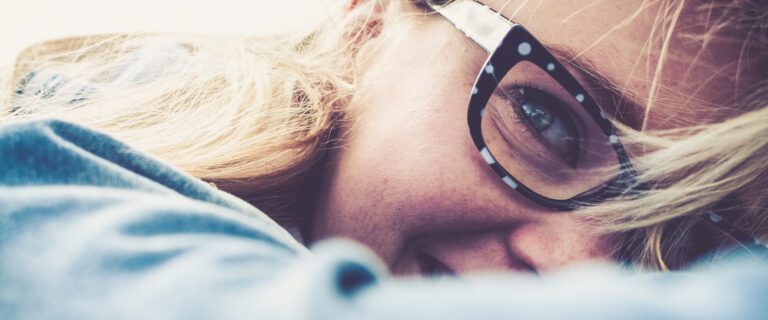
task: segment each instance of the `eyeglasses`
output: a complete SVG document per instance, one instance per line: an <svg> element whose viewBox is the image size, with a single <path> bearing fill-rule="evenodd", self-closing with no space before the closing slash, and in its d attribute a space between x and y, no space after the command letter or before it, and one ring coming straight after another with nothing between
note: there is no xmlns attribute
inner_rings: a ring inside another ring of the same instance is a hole
<svg viewBox="0 0 768 320"><path fill-rule="evenodd" d="M480 2L472 0L439 4L429 1L429 6L448 20L489 53L489 57L480 71L471 92L468 109L468 123L472 140L484 159L497 175L511 188L531 201L555 210L570 211L585 206L596 204L616 196L637 191L636 173L620 140L615 127L573 75L538 41L526 30ZM707 212L705 219L745 246L754 247L762 254L768 253L768 248L713 212Z"/></svg>
<svg viewBox="0 0 768 320"><path fill-rule="evenodd" d="M433 8L451 21L490 54L473 87L468 110L468 123L473 141L483 158L506 184L530 200L553 209L570 210L616 196L634 184L634 171L614 127L587 92L558 60L523 27L513 23L484 5L473 1L459 1L444 5L431 4Z"/></svg>

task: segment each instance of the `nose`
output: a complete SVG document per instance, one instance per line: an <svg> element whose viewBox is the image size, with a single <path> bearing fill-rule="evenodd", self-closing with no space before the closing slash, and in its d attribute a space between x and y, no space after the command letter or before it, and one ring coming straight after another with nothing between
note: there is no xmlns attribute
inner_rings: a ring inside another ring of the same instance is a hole
<svg viewBox="0 0 768 320"><path fill-rule="evenodd" d="M444 235L427 237L422 243L416 257L420 272L425 275L433 275L445 273L459 274L466 273L482 273L508 271L529 272L537 272L530 262L524 260L517 254L511 251L507 239L508 232L502 231L483 231L485 232L454 235Z"/></svg>
<svg viewBox="0 0 768 320"><path fill-rule="evenodd" d="M554 215L548 219L527 222L508 228L457 234L443 234L425 237L417 246L416 262L421 273L427 275L446 273L464 274L469 273L482 273L508 271L534 273L544 272L579 263L610 262L610 236L600 236L587 231L572 217Z"/></svg>

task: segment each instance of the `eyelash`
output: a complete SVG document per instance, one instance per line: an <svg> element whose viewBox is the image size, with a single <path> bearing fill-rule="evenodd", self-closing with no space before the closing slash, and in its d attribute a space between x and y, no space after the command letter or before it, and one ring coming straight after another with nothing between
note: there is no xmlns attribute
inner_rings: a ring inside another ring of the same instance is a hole
<svg viewBox="0 0 768 320"><path fill-rule="evenodd" d="M534 138L546 147L547 151L553 153L557 154L558 152L551 143L544 138L531 124L522 109L518 106L516 101L508 101L513 107L515 118L515 123L522 124L525 129L526 138ZM530 82L513 82L513 83L502 86L502 90L508 92L521 88L538 90L549 94L557 99L561 103L566 106L568 105L555 95L542 87ZM581 123L577 116L571 115L569 111L564 111L573 123ZM583 135L578 128L574 128L579 136ZM578 150L583 150L583 147L579 141ZM563 113L558 113L557 116L564 116ZM577 159L581 159L581 155L579 155Z"/></svg>

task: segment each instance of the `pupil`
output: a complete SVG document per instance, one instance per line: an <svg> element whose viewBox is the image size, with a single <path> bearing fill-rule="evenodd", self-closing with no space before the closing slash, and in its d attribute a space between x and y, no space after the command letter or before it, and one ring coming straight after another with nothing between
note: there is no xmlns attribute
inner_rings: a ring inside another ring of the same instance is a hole
<svg viewBox="0 0 768 320"><path fill-rule="evenodd" d="M523 110L527 117L529 121L537 130L542 131L546 130L552 123L552 117L551 113L547 110L538 105L528 102L522 105Z"/></svg>

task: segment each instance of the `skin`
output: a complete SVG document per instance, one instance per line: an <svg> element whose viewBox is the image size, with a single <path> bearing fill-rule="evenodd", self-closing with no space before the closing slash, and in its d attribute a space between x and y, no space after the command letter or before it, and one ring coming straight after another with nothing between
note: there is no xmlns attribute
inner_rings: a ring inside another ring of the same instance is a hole
<svg viewBox="0 0 768 320"><path fill-rule="evenodd" d="M467 101L476 75L488 54L467 40L460 31L439 15L411 18L390 27L385 34L366 43L358 56L362 94L353 104L355 118L340 146L333 154L319 196L312 235L314 240L340 236L354 239L371 247L396 274L414 274L424 271L423 254L432 257L456 273L500 271L543 272L578 263L610 260L616 236L600 235L590 225L571 214L556 213L533 203L511 190L490 169L472 143L466 124ZM654 21L654 8L642 9L637 1L515 1L489 0L484 3L523 25L546 46L557 46L590 60L598 71L640 97L647 96L653 74L645 66L656 57L644 47ZM682 105L694 98L704 100L720 99L715 91L697 90L708 86L703 77L693 77L716 67L700 61L694 66L689 59L670 59L668 66L675 74L663 79L664 88L684 95L662 97ZM669 119L659 116L649 121L649 126L658 128L670 125ZM691 55L693 49L674 47L671 52ZM642 115L643 110L622 110ZM667 110L659 106L660 115Z"/></svg>

